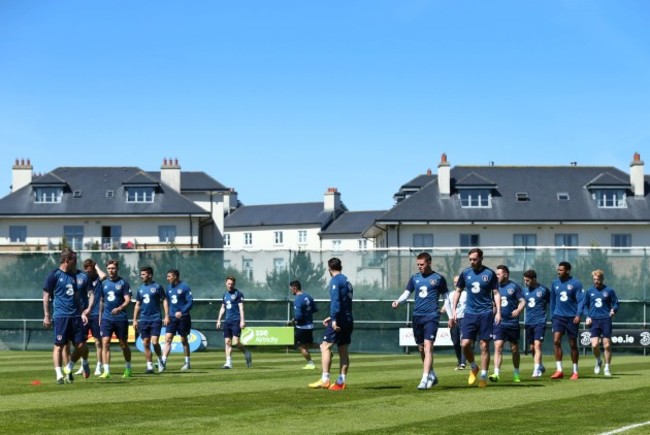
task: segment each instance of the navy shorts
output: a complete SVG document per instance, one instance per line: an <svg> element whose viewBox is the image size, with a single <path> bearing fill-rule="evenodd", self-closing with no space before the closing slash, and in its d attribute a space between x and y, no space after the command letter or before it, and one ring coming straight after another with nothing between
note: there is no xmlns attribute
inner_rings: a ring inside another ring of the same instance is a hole
<svg viewBox="0 0 650 435"><path fill-rule="evenodd" d="M224 338L228 338L239 337L241 336L241 332L240 321L238 320L236 321L230 321L224 322L223 327L223 334Z"/></svg>
<svg viewBox="0 0 650 435"><path fill-rule="evenodd" d="M463 341L464 340L468 339L471 340L480 340L487 341L491 340L493 336L494 318L494 314L491 312L488 313L474 314L465 313L461 331Z"/></svg>
<svg viewBox="0 0 650 435"><path fill-rule="evenodd" d="M543 342L546 331L546 324L537 324L533 325L525 325L526 340L528 345L533 345L535 341Z"/></svg>
<svg viewBox="0 0 650 435"><path fill-rule="evenodd" d="M612 321L611 316L610 318L596 319L592 319L592 323L590 327L590 332L591 338L599 337L606 338L611 338L612 334Z"/></svg>
<svg viewBox="0 0 650 435"><path fill-rule="evenodd" d="M82 319L79 317L59 317L54 319L54 338L55 336L54 345L65 345L69 342L72 341L74 345L86 342L86 335L84 325Z"/></svg>
<svg viewBox="0 0 650 435"><path fill-rule="evenodd" d="M351 342L351 337L353 330L353 323L345 323L337 324L339 331L334 331L332 327L330 322L327 327L323 339L324 342L337 344L338 346L345 345L349 345Z"/></svg>
<svg viewBox="0 0 650 435"><path fill-rule="evenodd" d="M314 343L313 336L313 329L306 329L294 328L294 341L296 346L305 345L310 345Z"/></svg>
<svg viewBox="0 0 650 435"><path fill-rule="evenodd" d="M99 322L99 316L90 316L88 323L84 327L84 332L87 338L90 331L92 336L97 340L101 340L101 334Z"/></svg>
<svg viewBox="0 0 650 435"><path fill-rule="evenodd" d="M579 325L573 323L574 317L554 316L552 318L552 329L553 333L560 333L563 335L565 334L572 338L577 338L578 334L578 329Z"/></svg>
<svg viewBox="0 0 650 435"><path fill-rule="evenodd" d="M439 316L413 316L413 331L414 337L416 344L420 345L424 344L424 339L435 343L436 333L437 335Z"/></svg>
<svg viewBox="0 0 650 435"><path fill-rule="evenodd" d="M512 343L518 344L520 339L520 331L519 327L509 326L505 326L500 323L493 326L493 332L494 340L505 341Z"/></svg>
<svg viewBox="0 0 650 435"><path fill-rule="evenodd" d="M161 318L157 320L142 320L138 322L138 330L139 334L142 339L146 339L152 337L159 337L161 332L162 324Z"/></svg>
<svg viewBox="0 0 650 435"><path fill-rule="evenodd" d="M114 332L117 338L121 340L128 340L128 334L129 324L128 320L117 320L115 321L111 320L103 319L101 323L101 338L111 337Z"/></svg>
<svg viewBox="0 0 650 435"><path fill-rule="evenodd" d="M190 333L192 325L191 317L188 313L188 315L183 316L179 319L174 316L170 316L168 325L166 327L166 334L177 335L183 337L187 337Z"/></svg>

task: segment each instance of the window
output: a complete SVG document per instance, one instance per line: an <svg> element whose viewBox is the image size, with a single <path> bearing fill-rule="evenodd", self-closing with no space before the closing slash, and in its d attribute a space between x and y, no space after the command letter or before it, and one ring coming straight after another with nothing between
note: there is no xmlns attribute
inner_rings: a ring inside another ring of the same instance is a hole
<svg viewBox="0 0 650 435"><path fill-rule="evenodd" d="M556 234L555 237L555 245L558 246L564 247L565 246L577 246L578 244L578 235L576 234Z"/></svg>
<svg viewBox="0 0 650 435"><path fill-rule="evenodd" d="M275 258L273 259L274 269L275 273L279 273L284 271L286 267L286 263L284 258Z"/></svg>
<svg viewBox="0 0 650 435"><path fill-rule="evenodd" d="M283 232L281 231L278 231L274 232L274 244L277 245L282 245L283 243Z"/></svg>
<svg viewBox="0 0 650 435"><path fill-rule="evenodd" d="M127 196L126 201L128 203L150 203L154 202L154 191L153 187L140 187L136 188L130 187L126 189Z"/></svg>
<svg viewBox="0 0 650 435"><path fill-rule="evenodd" d="M612 247L627 248L632 246L631 234L612 234L611 243ZM626 251L623 249L616 249L611 251L615 253L621 253Z"/></svg>
<svg viewBox="0 0 650 435"><path fill-rule="evenodd" d="M569 193L565 192L559 192L558 191L557 196L558 201L569 201L570 198Z"/></svg>
<svg viewBox="0 0 650 435"><path fill-rule="evenodd" d="M253 242L253 237L252 233L248 232L243 234L244 238L244 246L252 246Z"/></svg>
<svg viewBox="0 0 650 435"><path fill-rule="evenodd" d="M459 191L459 194L461 203L461 207L466 208L487 208L491 207L491 198L490 191L485 189L464 189Z"/></svg>
<svg viewBox="0 0 650 435"><path fill-rule="evenodd" d="M81 198L82 196L82 191L80 190L74 190L73 193L73 198Z"/></svg>
<svg viewBox="0 0 650 435"><path fill-rule="evenodd" d="M113 198L115 197L115 193L114 190L107 190L106 193L106 198Z"/></svg>
<svg viewBox="0 0 650 435"><path fill-rule="evenodd" d="M102 226L102 249L119 249L121 246L121 238L122 234L121 230L121 226L117 225L115 226Z"/></svg>
<svg viewBox="0 0 650 435"><path fill-rule="evenodd" d="M569 247L578 246L578 234L555 234L555 245L559 247ZM558 262L563 261L576 262L578 254L577 250L565 249L567 250L560 249L556 249L556 258Z"/></svg>
<svg viewBox="0 0 650 435"><path fill-rule="evenodd" d="M244 275L248 280L253 281L254 276L253 275L253 260L251 259L243 258L242 261L242 269L244 273Z"/></svg>
<svg viewBox="0 0 650 435"><path fill-rule="evenodd" d="M527 193L525 192L517 192L516 195L516 200L519 202L524 202L529 201L529 198Z"/></svg>
<svg viewBox="0 0 650 435"><path fill-rule="evenodd" d="M536 234L513 234L513 246L536 246L537 244Z"/></svg>
<svg viewBox="0 0 650 435"><path fill-rule="evenodd" d="M58 187L40 187L35 189L35 203L60 203L63 195L63 189Z"/></svg>
<svg viewBox="0 0 650 435"><path fill-rule="evenodd" d="M627 208L625 190L597 190L592 193L592 198L596 200L599 208Z"/></svg>
<svg viewBox="0 0 650 435"><path fill-rule="evenodd" d="M27 230L27 226L9 226L9 236L10 242L15 243L22 243L26 242Z"/></svg>
<svg viewBox="0 0 650 435"><path fill-rule="evenodd" d="M361 250L367 250L368 246L367 241L367 239L358 239L358 249Z"/></svg>
<svg viewBox="0 0 650 435"><path fill-rule="evenodd" d="M225 233L223 237L223 243L225 247L229 247L230 245L230 235L229 233Z"/></svg>
<svg viewBox="0 0 650 435"><path fill-rule="evenodd" d="M415 233L417 234L413 234L413 238L412 247L425 247L429 248L434 246L434 239L433 234L419 234Z"/></svg>
<svg viewBox="0 0 650 435"><path fill-rule="evenodd" d="M341 240L332 240L332 250L335 251L341 251L342 247L341 248L342 244Z"/></svg>
<svg viewBox="0 0 650 435"><path fill-rule="evenodd" d="M480 245L480 238L479 234L460 234L460 246L463 247L476 247Z"/></svg>
<svg viewBox="0 0 650 435"><path fill-rule="evenodd" d="M298 233L298 243L301 244L306 244L307 242L307 231L305 230L299 230Z"/></svg>
<svg viewBox="0 0 650 435"><path fill-rule="evenodd" d="M175 242L176 232L176 226L171 225L169 226L158 226L159 240L160 242L171 243Z"/></svg>
<svg viewBox="0 0 650 435"><path fill-rule="evenodd" d="M516 269L527 269L527 264L531 264L535 257L535 250L518 249L517 247L522 247L537 246L537 239L536 234L513 234L513 246L515 246L514 253L514 262L513 267Z"/></svg>
<svg viewBox="0 0 650 435"><path fill-rule="evenodd" d="M83 226L64 226L64 232L63 236L68 247L72 248L74 250L80 250L83 246L83 242L84 230Z"/></svg>

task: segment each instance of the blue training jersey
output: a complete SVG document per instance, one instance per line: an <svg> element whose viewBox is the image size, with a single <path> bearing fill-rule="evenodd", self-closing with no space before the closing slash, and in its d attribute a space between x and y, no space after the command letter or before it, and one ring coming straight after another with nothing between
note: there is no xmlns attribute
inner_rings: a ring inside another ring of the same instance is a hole
<svg viewBox="0 0 650 435"><path fill-rule="evenodd" d="M605 319L610 317L610 313L612 309L616 313L619 307L618 300L615 290L605 285L604 287L599 289L594 287L589 288L584 295L581 312L584 312L587 317L591 317L593 319Z"/></svg>
<svg viewBox="0 0 650 435"><path fill-rule="evenodd" d="M225 292L222 298L222 302L225 308L225 316L224 321L231 322L239 322L241 319L241 314L239 304L244 302L244 294L237 289L233 289L232 293L229 291Z"/></svg>
<svg viewBox="0 0 650 435"><path fill-rule="evenodd" d="M102 295L102 282L98 275L94 277L96 278L92 279L88 278L87 289L88 293L92 292L94 296L94 303L91 309L90 313L90 317L95 317L99 316L100 312L100 304L99 302Z"/></svg>
<svg viewBox="0 0 650 435"><path fill-rule="evenodd" d="M78 270L76 273L77 286L79 290L79 296L81 303L81 309L82 311L86 310L89 306L89 302L88 287L89 280L86 273Z"/></svg>
<svg viewBox="0 0 650 435"><path fill-rule="evenodd" d="M165 298L165 292L161 285L153 281L147 284L143 284L138 288L135 301L140 303L140 312L139 316L141 321L153 321L161 319L161 303Z"/></svg>
<svg viewBox="0 0 650 435"><path fill-rule="evenodd" d="M353 288L347 277L341 273L339 273L332 277L329 284L330 294L330 318L338 324L353 322L352 308L353 294Z"/></svg>
<svg viewBox="0 0 650 435"><path fill-rule="evenodd" d="M124 304L127 296L131 297L132 295L129 282L118 276L113 280L107 278L102 281L102 296L104 307L102 314L102 319L114 321L123 321L128 319L126 310L121 311L115 315L112 314L112 310Z"/></svg>
<svg viewBox="0 0 650 435"><path fill-rule="evenodd" d="M525 325L538 325L545 324L547 320L547 309L550 302L550 290L543 285L539 285L535 288L531 288L527 287L523 289L523 294L526 301L525 320Z"/></svg>
<svg viewBox="0 0 650 435"><path fill-rule="evenodd" d="M80 293L86 291L85 288L80 289L77 283L77 274L73 272L65 272L58 268L49 273L45 279L43 286L43 290L49 294L53 301L53 318L80 317L82 309L82 302Z"/></svg>
<svg viewBox="0 0 650 435"><path fill-rule="evenodd" d="M312 296L306 293L302 293L295 296L294 303L294 318L296 327L300 329L313 329L314 325L313 320L313 314L319 311Z"/></svg>
<svg viewBox="0 0 650 435"><path fill-rule="evenodd" d="M558 278L554 280L551 285L551 308L552 316L567 317L580 316L579 305L584 295L583 287L580 281L574 278L570 277L563 281Z"/></svg>
<svg viewBox="0 0 650 435"><path fill-rule="evenodd" d="M169 304L169 316L174 317L176 312L181 312L183 317L190 314L190 311L193 305L193 298L190 286L183 281L179 281L176 285L169 284L166 290L166 294Z"/></svg>
<svg viewBox="0 0 650 435"><path fill-rule="evenodd" d="M457 287L466 289L467 293L467 298L465 310L465 314L484 314L492 312L494 302L493 291L498 288L498 281L495 272L486 266L482 266L480 270L476 272L471 266L461 273L458 278Z"/></svg>
<svg viewBox="0 0 650 435"><path fill-rule="evenodd" d="M434 271L425 276L421 273L417 273L411 276L406 286L406 290L411 293L415 292L415 303L413 316L431 316L440 317L439 302L440 297L448 293L448 287L444 276Z"/></svg>
<svg viewBox="0 0 650 435"><path fill-rule="evenodd" d="M499 283L499 290L501 306L501 325L505 327L519 327L519 317L513 317L512 313L518 306L520 301L523 300L523 292L520 286L516 283L510 280L503 284Z"/></svg>

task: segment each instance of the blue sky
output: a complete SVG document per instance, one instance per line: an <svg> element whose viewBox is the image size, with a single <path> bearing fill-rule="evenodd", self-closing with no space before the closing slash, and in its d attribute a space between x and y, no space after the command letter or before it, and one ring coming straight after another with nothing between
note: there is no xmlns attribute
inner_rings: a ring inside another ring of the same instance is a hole
<svg viewBox="0 0 650 435"><path fill-rule="evenodd" d="M627 171L634 152L650 161L650 2L643 0L601 1L454 1L450 0L284 1L48 1L0 0L0 196L8 193L14 159L30 158L36 172L47 172L59 166L138 166L146 170L158 170L164 157L178 158L183 170L204 171L236 191L245 204L320 201L327 187L337 187L350 210L390 209L399 186L430 168L435 172L443 151L454 165L566 165L575 160L580 165L612 165Z"/></svg>

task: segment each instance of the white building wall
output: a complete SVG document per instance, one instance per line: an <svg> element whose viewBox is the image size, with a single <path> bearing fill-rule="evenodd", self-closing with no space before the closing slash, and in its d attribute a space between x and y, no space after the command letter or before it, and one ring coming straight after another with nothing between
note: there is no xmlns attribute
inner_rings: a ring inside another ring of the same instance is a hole
<svg viewBox="0 0 650 435"><path fill-rule="evenodd" d="M555 234L578 234L578 246L611 246L612 240L612 234L630 234L632 239L632 246L650 246L650 227L646 224L633 225L607 224L535 225L477 225L399 225L399 247L407 247L412 245L414 234L433 234L434 247L457 247L460 242L460 234L479 234L481 246L513 246L513 234L535 234L537 238L537 246L555 246ZM388 234L388 247L394 247L398 245L397 229L393 228Z"/></svg>
<svg viewBox="0 0 650 435"><path fill-rule="evenodd" d="M162 225L176 226L176 239L174 243L178 246L198 245L199 225L199 218L192 218L192 234L190 234L190 217L168 218L140 218L136 219L122 218L54 218L40 219L36 218L15 220L11 219L4 219L0 224L0 244L11 248L16 246L29 247L39 246L45 249L52 244L57 245L61 240L65 226L83 226L83 245L97 243L102 246L102 226L121 226L121 243L131 242L140 245L146 244L150 246L167 246L168 242L159 242L158 228ZM9 243L9 226L27 226L27 238L25 243Z"/></svg>
<svg viewBox="0 0 650 435"><path fill-rule="evenodd" d="M226 231L230 238L230 244L229 248L233 250L254 250L289 249L296 250L300 249L305 250L317 250L321 249L321 243L319 235L320 228L316 227L310 228L298 227L294 228L280 227L265 227L263 230L258 227L251 227L247 229L230 230ZM279 231L283 233L283 244L275 244L275 231ZM306 243L299 243L299 231L307 231ZM252 245L244 245L245 233L252 233Z"/></svg>

